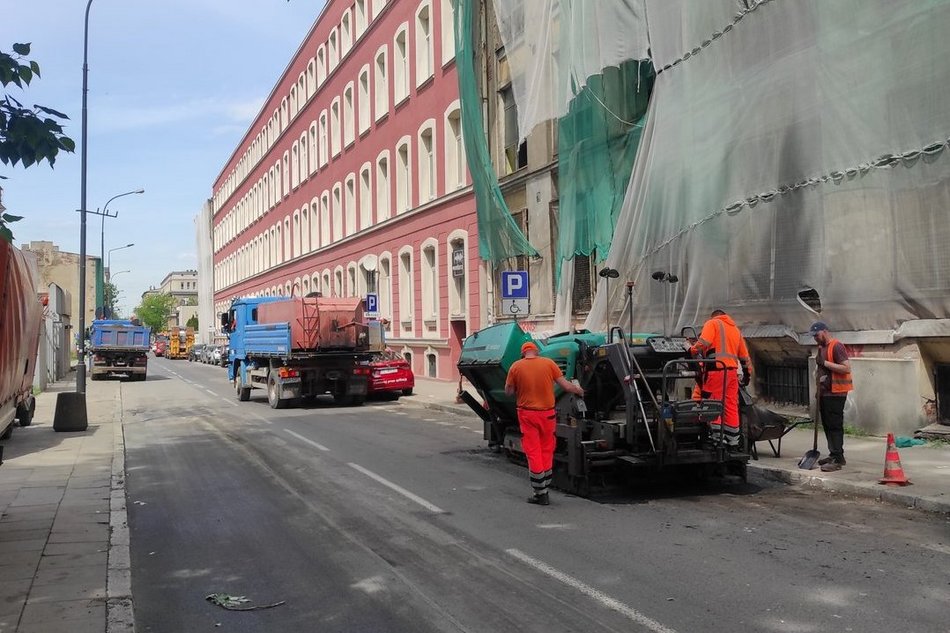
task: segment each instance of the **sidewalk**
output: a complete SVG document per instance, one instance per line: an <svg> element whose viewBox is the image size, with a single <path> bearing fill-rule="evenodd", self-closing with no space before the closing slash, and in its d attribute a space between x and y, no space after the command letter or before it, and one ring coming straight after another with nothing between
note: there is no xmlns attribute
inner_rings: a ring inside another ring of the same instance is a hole
<svg viewBox="0 0 950 633"><path fill-rule="evenodd" d="M901 487L886 486L877 483L883 474L886 439L878 437L845 437L845 451L848 463L840 472L823 473L817 467L809 472L796 467L799 460L806 451L812 448L813 429L795 429L784 437L781 448L781 457L775 458L767 442L757 443L759 461L750 461L750 475L792 484L817 488L833 492L865 497L888 503L934 512L950 513L950 444L932 443L922 446L899 449L901 464L912 485ZM400 398L400 404L419 407L475 418L475 414L466 405L454 402L458 384L417 378L414 395ZM819 429L819 451L827 457L827 448L823 435ZM476 391L466 383L462 386L478 398Z"/></svg>
<svg viewBox="0 0 950 633"><path fill-rule="evenodd" d="M87 390L88 429L83 432L56 432L52 429L57 393L75 389L74 382L53 383L38 399L32 426L14 429L12 438L3 442L4 458L0 473L0 632L22 633L55 632L92 633L132 631L131 593L123 476L121 406L118 382L102 382Z"/></svg>

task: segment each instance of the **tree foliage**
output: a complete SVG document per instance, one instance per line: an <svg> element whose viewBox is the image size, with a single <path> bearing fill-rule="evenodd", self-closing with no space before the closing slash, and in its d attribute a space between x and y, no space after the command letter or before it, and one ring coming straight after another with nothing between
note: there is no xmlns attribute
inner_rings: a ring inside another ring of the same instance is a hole
<svg viewBox="0 0 950 633"><path fill-rule="evenodd" d="M146 296L141 303L136 309L136 315L141 323L151 328L156 332L166 329L167 323L178 304L177 300L172 295L165 293L160 293L152 295Z"/></svg>
<svg viewBox="0 0 950 633"><path fill-rule="evenodd" d="M120 318L117 306L122 291L117 288L111 281L106 281L104 284L104 295L103 299L106 318Z"/></svg>
<svg viewBox="0 0 950 633"><path fill-rule="evenodd" d="M190 327L197 330L199 325L199 321L197 315L193 315L188 319L186 323L186 327Z"/></svg>
<svg viewBox="0 0 950 633"><path fill-rule="evenodd" d="M17 43L12 45L12 54L0 49L0 84L4 88L0 100L0 160L4 165L15 166L20 163L25 169L46 160L52 167L60 151L74 152L75 142L65 135L61 121L68 119L67 115L47 107L35 104L30 108L25 106L10 93L14 86L21 90L30 84L34 78L40 77L40 67L37 62L29 59L30 43ZM11 242L13 237L8 225L22 218L9 214L3 214L0 218L0 237Z"/></svg>

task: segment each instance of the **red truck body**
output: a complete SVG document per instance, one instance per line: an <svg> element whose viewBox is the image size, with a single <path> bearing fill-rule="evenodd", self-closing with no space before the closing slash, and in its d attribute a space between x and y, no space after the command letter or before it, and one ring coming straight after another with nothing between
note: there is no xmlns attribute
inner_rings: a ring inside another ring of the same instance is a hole
<svg viewBox="0 0 950 633"><path fill-rule="evenodd" d="M38 294L38 275L35 260L31 254L23 252L4 240L0 239L0 304L0 434L7 437L15 418L19 418L21 425L26 426L31 421L34 404L32 388L43 315L43 310Z"/></svg>

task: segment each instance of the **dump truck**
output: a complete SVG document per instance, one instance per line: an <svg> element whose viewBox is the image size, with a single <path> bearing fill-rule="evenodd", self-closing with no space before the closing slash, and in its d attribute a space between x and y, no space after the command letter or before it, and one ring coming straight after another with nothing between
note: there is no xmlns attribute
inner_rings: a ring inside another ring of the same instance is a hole
<svg viewBox="0 0 950 633"><path fill-rule="evenodd" d="M263 297L235 299L221 318L222 331L229 336L228 374L240 401L250 400L252 389L265 388L269 405L275 409L297 406L301 400L328 394L339 404L359 406L365 401L371 369L368 365L374 353L385 349L382 326L378 321L364 322L364 308L362 298L302 297Z"/></svg>
<svg viewBox="0 0 950 633"><path fill-rule="evenodd" d="M0 237L0 308L0 439L7 439L12 435L14 422L24 427L31 424L36 404L32 392L32 388L43 315L43 307L38 296L38 275L35 261L30 253L21 251Z"/></svg>
<svg viewBox="0 0 950 633"><path fill-rule="evenodd" d="M584 399L556 389L556 437L554 486L571 493L588 496L592 484L609 476L634 477L690 470L702 477L726 473L745 479L751 449L746 418L742 417L740 446L730 448L709 424L723 413L723 399L693 399L691 395L698 371L724 371L724 366L714 360L689 358L688 339L696 333L684 331L680 337L646 333L626 333L618 326L606 333L583 330L562 333L536 341L515 323L503 323L481 330L465 339L457 366L460 372L476 389L480 398L464 391L460 396L484 421L484 437L489 446L518 460L524 459L515 401L504 389L508 369L519 357L522 343L533 340L540 348L540 355L554 360L568 380L576 380L586 390Z"/></svg>
<svg viewBox="0 0 950 633"><path fill-rule="evenodd" d="M90 343L89 351L92 361L91 380L98 380L115 375L121 375L130 379L140 381L146 380L147 368L147 357L151 332L150 328L138 324L130 320L94 320L91 326L89 339Z"/></svg>
<svg viewBox="0 0 950 633"><path fill-rule="evenodd" d="M194 329L191 327L184 328L175 326L169 329L168 344L165 353L166 357L172 359L187 359L194 343Z"/></svg>

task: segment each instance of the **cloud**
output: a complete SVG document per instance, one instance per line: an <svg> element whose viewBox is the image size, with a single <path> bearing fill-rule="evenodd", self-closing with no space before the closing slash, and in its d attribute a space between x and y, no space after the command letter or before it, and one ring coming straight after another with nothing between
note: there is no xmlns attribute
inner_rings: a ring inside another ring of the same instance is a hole
<svg viewBox="0 0 950 633"><path fill-rule="evenodd" d="M260 110L264 101L262 97L240 100L230 100L214 99L208 97L186 101L152 105L143 105L111 103L97 108L94 125L98 132L119 132L180 124L192 121L211 120L245 129Z"/></svg>

